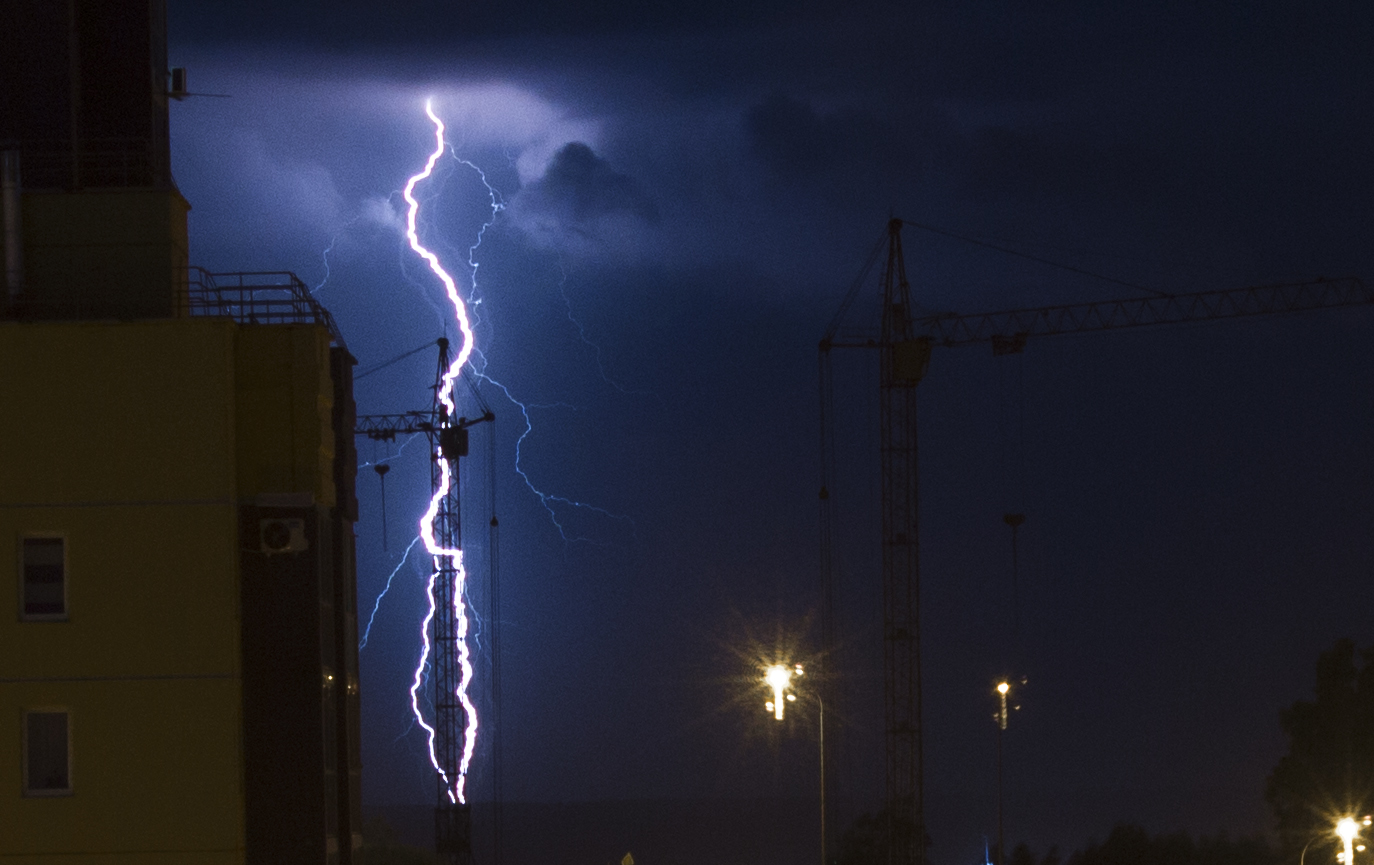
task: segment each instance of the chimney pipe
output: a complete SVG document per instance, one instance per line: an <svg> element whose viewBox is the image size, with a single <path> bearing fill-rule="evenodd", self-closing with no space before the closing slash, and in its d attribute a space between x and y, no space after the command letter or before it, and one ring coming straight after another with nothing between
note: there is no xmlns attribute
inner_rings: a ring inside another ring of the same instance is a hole
<svg viewBox="0 0 1374 865"><path fill-rule="evenodd" d="M9 307L14 308L23 300L23 278L21 210L20 154L17 149L0 151L0 210L3 214L4 257L6 296Z"/></svg>

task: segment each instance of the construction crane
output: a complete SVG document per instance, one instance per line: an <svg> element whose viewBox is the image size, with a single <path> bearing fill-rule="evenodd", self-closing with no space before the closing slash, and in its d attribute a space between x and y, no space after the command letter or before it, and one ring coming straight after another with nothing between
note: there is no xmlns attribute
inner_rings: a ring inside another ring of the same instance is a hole
<svg viewBox="0 0 1374 865"><path fill-rule="evenodd" d="M473 861L470 805L453 800L446 780L459 777L468 717L458 695L461 676L455 602L461 589L452 558L448 556L433 556L432 565L436 570L432 588L433 616L429 638L433 649L429 680L433 686L434 730L433 752L436 764L435 852L446 865L470 865ZM475 418L451 417L439 398L443 377L451 366L448 339L439 338L433 403L427 411L358 416L354 432L376 441L394 441L398 435L425 434L429 442L432 494L437 494L443 483L441 459L447 463L452 480L445 495L440 499L433 525L435 541L441 549L463 549L459 461L469 453L469 429L477 424L494 422L494 415L468 380L469 388L483 414ZM488 460L489 488L493 497L489 557L493 629L500 618L496 590L496 555L498 523L494 512L494 436L489 437L493 451ZM496 797L499 803L499 745L493 740ZM492 694L494 706L500 703L496 684L499 668L493 659ZM499 656L499 632L492 631L492 653ZM499 718L492 718L491 730L500 731ZM499 822L495 856L500 857Z"/></svg>
<svg viewBox="0 0 1374 865"><path fill-rule="evenodd" d="M999 355L1021 352L1029 337L1092 332L1374 304L1374 295L1356 277L1220 290L970 314L914 315L902 252L900 219L891 219L883 242L873 248L860 276L849 289L819 345L821 416L821 565L823 665L832 665L837 641L833 597L833 507L829 485L834 474L834 407L831 350L839 348L873 349L879 354L884 683L885 813L888 865L924 865L925 842L921 702L920 581L916 391L928 368L932 348L987 344ZM881 280L881 320L877 332L842 332L847 316L885 246L887 254ZM827 703L835 704L836 676L823 667L821 679Z"/></svg>

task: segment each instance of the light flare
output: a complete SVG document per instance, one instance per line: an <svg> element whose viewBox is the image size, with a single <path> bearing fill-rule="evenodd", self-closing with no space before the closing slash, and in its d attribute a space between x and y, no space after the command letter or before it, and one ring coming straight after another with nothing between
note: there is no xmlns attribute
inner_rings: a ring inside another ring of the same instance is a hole
<svg viewBox="0 0 1374 865"><path fill-rule="evenodd" d="M783 665L773 665L766 670L765 681L773 689L774 699L768 704L774 713L774 717L780 721L784 719L784 693L790 682L793 672Z"/></svg>
<svg viewBox="0 0 1374 865"><path fill-rule="evenodd" d="M461 549L443 548L435 538L434 523L442 499L449 491L452 480L450 467L436 443L436 455L441 473L441 482L420 522L420 536L433 559L433 570L428 585L429 609L422 623L422 651L410 692L412 708L418 723L427 731L430 760L443 780L450 799L456 803L465 803L465 780L475 747L478 724L477 713L467 691L474 673L466 640L469 628L468 618L463 600L466 574ZM456 778L451 778L439 762L435 749L436 730L424 720L419 704L419 696L430 651L429 627L435 616L434 586L445 558L451 563L456 579L453 596L458 656L461 673L456 695L464 709L466 721L463 752ZM431 100L426 100L425 113L435 125L435 146L422 171L410 178L403 191L403 197L408 205L406 235L412 250L426 261L444 286L446 294L453 305L461 336L460 347L444 376L437 396L451 422L456 416L453 385L474 350L474 338L466 306L458 291L455 280L441 265L438 256L420 244L417 229L419 203L414 196L415 185L431 176L435 166L445 151L443 121L433 112Z"/></svg>
<svg viewBox="0 0 1374 865"><path fill-rule="evenodd" d="M1354 865L1354 840L1359 834L1359 823L1352 817L1347 816L1338 821L1335 828L1336 833L1343 842L1343 851L1339 860L1345 865Z"/></svg>

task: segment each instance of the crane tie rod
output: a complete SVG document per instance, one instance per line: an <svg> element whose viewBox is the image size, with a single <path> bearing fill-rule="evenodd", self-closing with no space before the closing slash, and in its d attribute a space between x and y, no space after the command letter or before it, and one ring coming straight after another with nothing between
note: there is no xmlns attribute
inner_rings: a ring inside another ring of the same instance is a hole
<svg viewBox="0 0 1374 865"><path fill-rule="evenodd" d="M909 225L926 231L1023 258L1036 262L1155 295L1161 297L1171 297L1171 294L1137 284L1107 276L1087 270L1036 256L921 223L903 220L903 225Z"/></svg>
<svg viewBox="0 0 1374 865"><path fill-rule="evenodd" d="M420 352L436 344L436 341L431 340L416 348L395 357L389 360L378 363L371 366L354 376L354 382L388 367Z"/></svg>
<svg viewBox="0 0 1374 865"><path fill-rule="evenodd" d="M974 344L1003 337L1043 336L1286 313L1360 305L1374 304L1374 294L1357 277L1347 277L1180 294L1159 298L1136 298L969 314L946 313L918 317L912 321L918 334L938 345L950 347ZM880 348L883 344L878 338L857 336L852 338L827 340L821 348Z"/></svg>

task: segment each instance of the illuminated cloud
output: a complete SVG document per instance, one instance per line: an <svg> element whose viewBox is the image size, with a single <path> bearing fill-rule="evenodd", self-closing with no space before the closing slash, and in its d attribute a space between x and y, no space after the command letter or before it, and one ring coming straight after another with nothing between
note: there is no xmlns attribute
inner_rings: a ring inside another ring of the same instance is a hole
<svg viewBox="0 0 1374 865"><path fill-rule="evenodd" d="M290 228L327 229L340 223L345 207L345 200L338 190L332 173L324 166L312 160L285 156L257 132L242 131L233 136L227 158L236 164L236 184L240 193L252 198L252 208L258 211L258 222L274 231Z"/></svg>
<svg viewBox="0 0 1374 865"><path fill-rule="evenodd" d="M406 221L398 207L391 199L378 195L372 195L362 201L359 210L359 221L364 224L374 226L392 231L399 235L403 235L406 230Z"/></svg>

